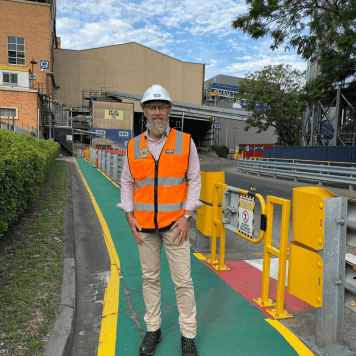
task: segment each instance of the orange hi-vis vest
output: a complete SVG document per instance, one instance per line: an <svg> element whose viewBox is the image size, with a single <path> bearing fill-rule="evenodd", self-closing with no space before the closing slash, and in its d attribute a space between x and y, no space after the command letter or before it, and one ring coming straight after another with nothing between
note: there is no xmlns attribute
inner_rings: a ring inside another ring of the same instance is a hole
<svg viewBox="0 0 356 356"><path fill-rule="evenodd" d="M142 230L146 232L163 231L171 227L175 221L184 214L187 197L188 185L186 175L188 164L190 149L190 135L171 128L169 135L157 162L149 151L144 133L130 140L128 146L128 160L131 173L135 180L134 209L135 217Z"/></svg>

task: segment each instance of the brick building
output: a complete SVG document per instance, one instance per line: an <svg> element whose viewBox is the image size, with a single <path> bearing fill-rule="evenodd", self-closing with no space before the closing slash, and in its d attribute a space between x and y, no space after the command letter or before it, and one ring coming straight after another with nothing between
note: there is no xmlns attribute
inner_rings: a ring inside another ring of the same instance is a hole
<svg viewBox="0 0 356 356"><path fill-rule="evenodd" d="M15 125L25 127L36 132L38 136L48 137L48 131L49 121L52 117L51 108L51 100L54 95L55 84L53 74L53 49L58 47L55 32L55 0L34 0L30 1L20 0L0 0L0 117L2 123L7 123L9 116L11 123L14 116Z"/></svg>

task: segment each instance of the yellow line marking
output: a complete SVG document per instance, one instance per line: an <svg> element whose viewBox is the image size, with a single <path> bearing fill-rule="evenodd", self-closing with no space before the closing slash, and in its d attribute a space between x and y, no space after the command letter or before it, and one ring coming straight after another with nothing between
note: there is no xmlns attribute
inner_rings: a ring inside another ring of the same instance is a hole
<svg viewBox="0 0 356 356"><path fill-rule="evenodd" d="M313 354L302 341L301 341L289 330L282 324L278 321L277 320L265 319L268 323L272 325L286 340L295 350L300 356L313 356Z"/></svg>
<svg viewBox="0 0 356 356"><path fill-rule="evenodd" d="M207 258L205 257L200 253L193 253L193 255L197 258L199 259L197 260L203 260L207 261Z"/></svg>
<svg viewBox="0 0 356 356"><path fill-rule="evenodd" d="M99 169L97 167L97 170L101 173L112 183L118 188L120 189L120 186L116 183L109 177L103 172Z"/></svg>
<svg viewBox="0 0 356 356"><path fill-rule="evenodd" d="M81 171L77 162L74 157L76 165L89 194L98 217L102 228L105 241L109 253L111 264L111 271L108 284L105 290L105 294L103 304L102 320L99 341L98 351L97 356L115 356L116 334L119 302L120 270L120 261L115 248L108 226L92 193Z"/></svg>

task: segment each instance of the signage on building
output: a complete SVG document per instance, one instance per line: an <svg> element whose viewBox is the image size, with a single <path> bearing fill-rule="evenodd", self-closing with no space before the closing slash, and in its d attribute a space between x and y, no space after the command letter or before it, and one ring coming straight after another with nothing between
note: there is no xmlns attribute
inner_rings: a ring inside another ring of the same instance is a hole
<svg viewBox="0 0 356 356"><path fill-rule="evenodd" d="M45 69L49 70L49 61L41 60L40 63L40 67L41 69Z"/></svg>
<svg viewBox="0 0 356 356"><path fill-rule="evenodd" d="M95 133L99 135L101 135L105 137L106 133L106 131L104 130L95 130Z"/></svg>
<svg viewBox="0 0 356 356"><path fill-rule="evenodd" d="M72 141L72 135L66 135L66 140L68 141Z"/></svg>
<svg viewBox="0 0 356 356"><path fill-rule="evenodd" d="M123 111L115 110L113 110L105 109L105 118L106 120L110 119L123 120Z"/></svg>
<svg viewBox="0 0 356 356"><path fill-rule="evenodd" d="M216 123L214 124L215 130L221 130L221 124L220 123Z"/></svg>

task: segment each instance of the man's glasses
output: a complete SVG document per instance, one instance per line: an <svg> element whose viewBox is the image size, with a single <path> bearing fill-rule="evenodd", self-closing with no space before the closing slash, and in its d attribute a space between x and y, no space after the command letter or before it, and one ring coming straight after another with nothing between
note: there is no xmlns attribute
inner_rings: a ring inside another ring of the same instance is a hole
<svg viewBox="0 0 356 356"><path fill-rule="evenodd" d="M147 104L147 105L143 106L150 111L155 111L157 108L160 112L164 112L168 110L169 106L170 105L160 105Z"/></svg>

